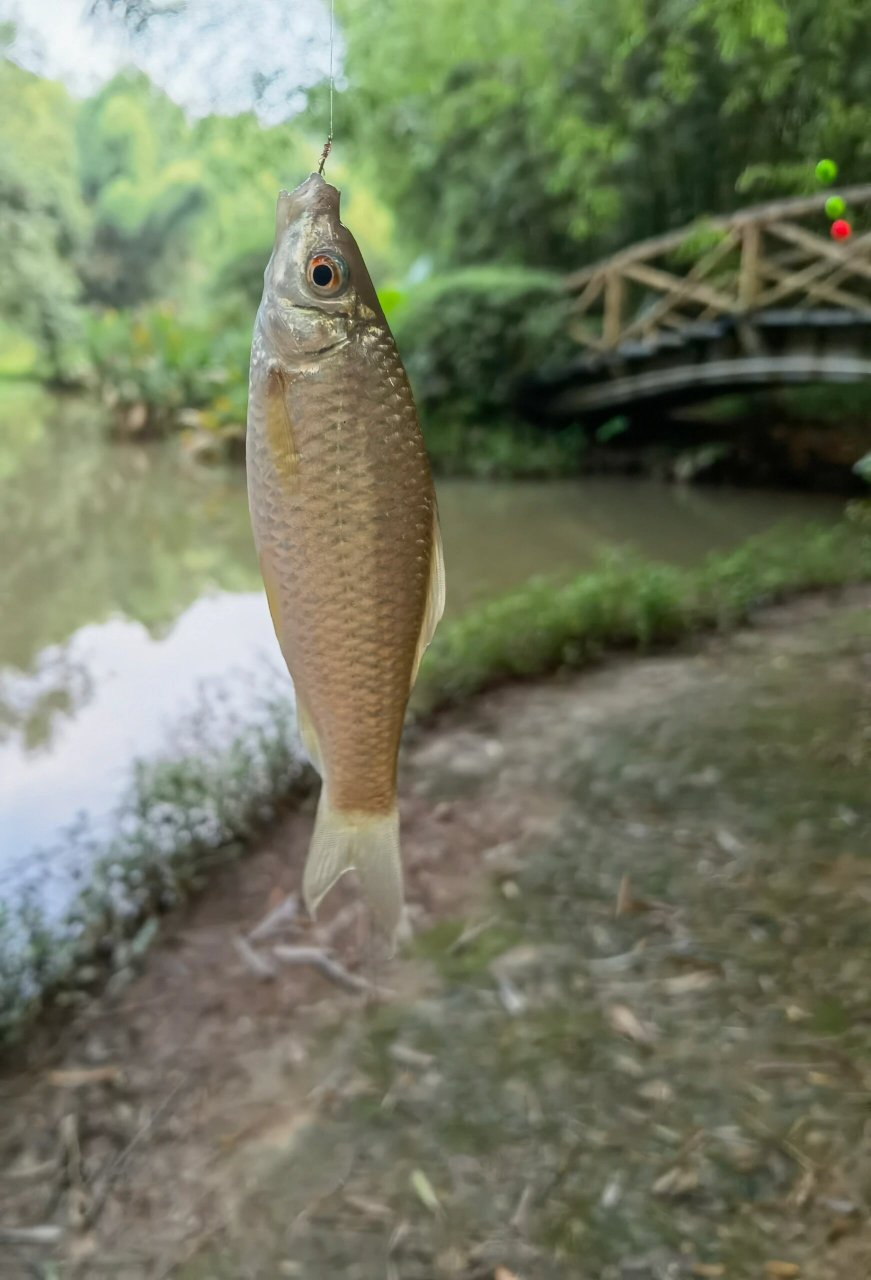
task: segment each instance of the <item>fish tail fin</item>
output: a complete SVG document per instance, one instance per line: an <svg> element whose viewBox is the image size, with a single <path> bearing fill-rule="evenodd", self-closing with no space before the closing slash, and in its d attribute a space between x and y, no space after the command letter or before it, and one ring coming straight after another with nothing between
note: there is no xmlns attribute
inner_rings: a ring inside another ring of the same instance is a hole
<svg viewBox="0 0 871 1280"><path fill-rule="evenodd" d="M357 871L366 901L378 927L392 944L400 919L403 901L402 872L399 849L399 816L396 808L386 815L350 814L338 812L330 807L324 790L321 794L303 878L303 895L310 914L314 916L321 901L341 876L353 868Z"/></svg>

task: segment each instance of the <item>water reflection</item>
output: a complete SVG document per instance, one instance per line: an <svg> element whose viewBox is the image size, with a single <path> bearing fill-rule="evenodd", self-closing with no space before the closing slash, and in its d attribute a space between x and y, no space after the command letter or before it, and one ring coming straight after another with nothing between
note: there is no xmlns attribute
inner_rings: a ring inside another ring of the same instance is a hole
<svg viewBox="0 0 871 1280"><path fill-rule="evenodd" d="M5 886L25 875L30 851L49 842L83 810L96 828L112 809L130 776L131 762L171 748L177 725L193 715L200 705L204 686L220 685L219 727L233 717L243 717L260 695L276 691L289 692L265 602L260 592L204 597L188 608L167 637L154 638L142 624L120 618L79 629L64 646L49 652L42 671L56 676L58 671L87 672L90 694L65 721L57 721L50 743L29 751L25 735L11 735L0 747L0 812L4 816L0 838L0 898ZM19 690L28 684L22 677Z"/></svg>
<svg viewBox="0 0 871 1280"><path fill-rule="evenodd" d="M206 589L255 590L259 581L244 501L244 479L239 468L202 468L186 461L176 447L114 445L107 441L96 410L80 403L54 404L43 393L24 389L0 397L0 599L9 602L0 621L0 663L27 669L41 650L70 636L78 627L119 614L141 621L150 629L166 625ZM48 426L44 416L51 410L55 415Z"/></svg>
<svg viewBox="0 0 871 1280"><path fill-rule="evenodd" d="M724 551L784 520L836 519L843 508L843 500L828 495L678 487L645 480L594 478L542 483L447 480L438 485L448 584L447 612L457 614L476 601L509 589L541 573L563 578L590 569L608 548L625 547L651 558L686 566L696 564L713 551Z"/></svg>

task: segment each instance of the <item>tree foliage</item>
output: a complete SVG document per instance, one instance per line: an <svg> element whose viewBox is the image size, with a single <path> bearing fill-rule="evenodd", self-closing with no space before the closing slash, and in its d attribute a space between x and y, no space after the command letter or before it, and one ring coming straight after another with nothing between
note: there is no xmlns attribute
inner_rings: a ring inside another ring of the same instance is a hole
<svg viewBox="0 0 871 1280"><path fill-rule="evenodd" d="M814 164L823 154L837 159L844 182L859 181L871 170L871 30L865 0L578 0L504 0L473 6L461 0L336 0L343 62L336 98L336 145L327 174L343 191L343 210L379 287L397 288L409 302L404 351L418 375L425 404L440 384L468 416L490 411L505 389L495 371L539 360L534 318L517 325L516 270L562 273L621 245L770 196L814 190ZM135 412L138 395L167 397L149 407L148 422L164 423L182 408L196 407L223 432L237 428L245 388L241 360L272 240L275 192L298 183L315 164L328 114L327 85L315 85L302 116L266 129L253 113L194 122L141 72L125 71L81 104L60 88L4 62L0 72L0 374L29 360L51 377L65 376L89 350L104 389ZM99 0L95 21L113 9L128 15L133 35L157 15L167 34L186 0L148 4ZM233 371L226 386L214 379L220 412L209 401L208 354L221 348L214 367ZM178 333L205 364L202 378L172 355ZM504 283L477 288L465 268L503 272ZM117 313L84 325L82 308ZM511 355L499 341L511 332Z"/></svg>
<svg viewBox="0 0 871 1280"><path fill-rule="evenodd" d="M81 268L89 299L111 305L137 304L166 290L172 273L178 269L188 248L191 225L206 201L202 158L191 147L190 130L182 111L139 72L117 75L101 92L82 106L77 123L80 180L92 217L90 242Z"/></svg>
<svg viewBox="0 0 871 1280"><path fill-rule="evenodd" d="M40 360L45 376L61 379L69 370L70 353L78 337L77 297L80 289L73 261L83 238L85 219L74 162L74 105L61 87L42 80L5 61L0 61L0 290L0 334L4 347L15 339Z"/></svg>
<svg viewBox="0 0 871 1280"><path fill-rule="evenodd" d="M340 131L349 130L408 234L442 264L488 260L561 268L633 240L772 194L812 189L814 162L825 153L837 157L843 176L860 181L871 159L871 29L863 0L789 0L580 0L540 0L532 11L525 0L501 0L498 6L469 6L462 0L338 0L346 41L347 108L340 117Z"/></svg>

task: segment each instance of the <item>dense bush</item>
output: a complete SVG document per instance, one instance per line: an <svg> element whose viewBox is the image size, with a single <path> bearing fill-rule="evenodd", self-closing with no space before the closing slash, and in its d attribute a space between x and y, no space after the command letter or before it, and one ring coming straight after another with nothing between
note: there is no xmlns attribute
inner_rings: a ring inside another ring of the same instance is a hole
<svg viewBox="0 0 871 1280"><path fill-rule="evenodd" d="M503 416L510 410L518 377L565 357L571 349L566 336L567 299L558 275L492 266L473 268L431 278L408 291L392 312L392 325L411 379L420 411L427 418L450 413L451 418L472 421Z"/></svg>
<svg viewBox="0 0 871 1280"><path fill-rule="evenodd" d="M228 327L214 321L181 316L173 307L165 304L130 312L105 311L91 316L87 324L88 350L102 398L113 414L118 428L125 432L159 435L183 426L221 443L244 436L247 395L247 377L250 348L250 326Z"/></svg>
<svg viewBox="0 0 871 1280"><path fill-rule="evenodd" d="M571 354L566 335L567 300L557 275L491 266L467 269L429 279L403 293L393 292L383 300L414 389L433 466L437 472L489 476L546 476L576 471L586 444L583 432L574 428L548 438L520 420L516 410L517 388L523 377Z"/></svg>

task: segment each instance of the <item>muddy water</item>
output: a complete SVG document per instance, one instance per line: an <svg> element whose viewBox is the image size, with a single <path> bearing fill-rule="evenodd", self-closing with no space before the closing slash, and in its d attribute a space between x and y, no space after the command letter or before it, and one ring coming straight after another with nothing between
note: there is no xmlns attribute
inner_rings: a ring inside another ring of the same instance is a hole
<svg viewBox="0 0 871 1280"><path fill-rule="evenodd" d="M236 714L243 714L257 693L287 687L262 594L250 537L242 470L228 467L205 468L186 459L176 446L109 445L88 406L55 403L40 393L21 389L0 402L0 802L0 898L10 895L34 849L53 844L81 812L96 818L111 811L135 759L158 751L172 741L173 726L201 700L203 687ZM447 481L438 486L449 580L448 609L453 615L536 574L563 576L586 569L608 547L627 546L649 556L687 565L785 519L835 518L842 506L836 498L766 492L684 490L643 481L592 479L545 484Z"/></svg>

